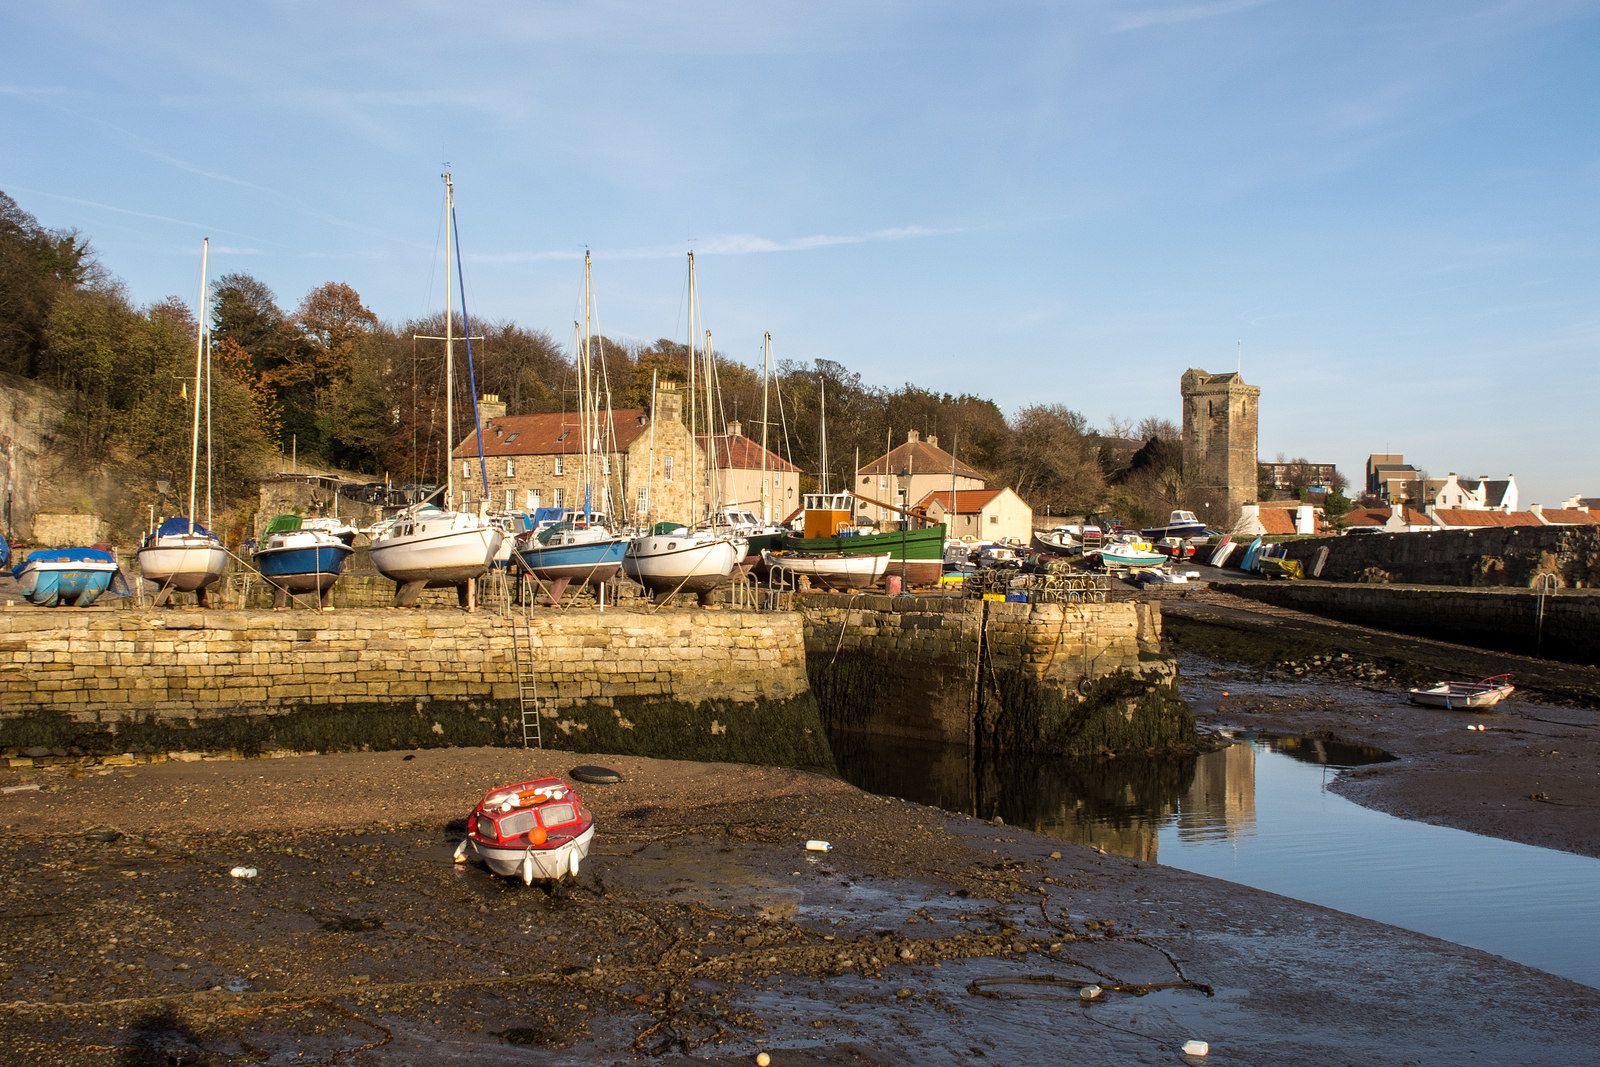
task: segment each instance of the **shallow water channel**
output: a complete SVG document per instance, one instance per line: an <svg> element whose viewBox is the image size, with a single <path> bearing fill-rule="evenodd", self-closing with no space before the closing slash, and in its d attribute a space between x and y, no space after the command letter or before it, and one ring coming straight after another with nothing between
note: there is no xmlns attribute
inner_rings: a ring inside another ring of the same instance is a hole
<svg viewBox="0 0 1600 1067"><path fill-rule="evenodd" d="M865 789L1021 826L1062 839L1274 892L1484 950L1600 988L1600 956L1592 950L1600 935L1600 860L1406 820L1357 805L1327 789L1339 770L1390 759L1379 750L1301 738L1248 738L1220 751L1176 761L1125 760L975 767L965 748L836 736L834 743L842 775Z"/></svg>

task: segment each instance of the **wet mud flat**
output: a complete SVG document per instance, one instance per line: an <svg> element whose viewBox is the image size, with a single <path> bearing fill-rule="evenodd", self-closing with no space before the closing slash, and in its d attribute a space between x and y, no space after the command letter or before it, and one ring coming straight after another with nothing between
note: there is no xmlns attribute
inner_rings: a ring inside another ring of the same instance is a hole
<svg viewBox="0 0 1600 1067"><path fill-rule="evenodd" d="M584 788L600 829L580 883L554 895L450 863L461 819L481 788L530 773L563 772L572 760L554 752L459 749L145 766L80 774L27 772L41 789L0 794L0 924L0 1046L15 1063L453 1063L744 1062L765 1049L776 1064L1061 1060L1173 1064L1186 1039L1208 1040L1214 1063L1435 1062L1467 1056L1510 1062L1579 1063L1600 1039L1600 992L1458 946L1236 886L861 792L839 781L794 771L625 758L609 761L628 777L624 785ZM806 853L806 838L830 839L833 852ZM233 865L256 867L256 878L231 878Z"/></svg>
<svg viewBox="0 0 1600 1067"><path fill-rule="evenodd" d="M1382 748L1397 760L1342 772L1331 787L1351 800L1398 816L1583 855L1600 856L1600 669L1506 655L1372 629L1216 594L1164 606L1167 637L1179 654L1183 691L1202 727L1243 729L1269 734L1311 737ZM1449 710L1414 706L1405 700L1405 689L1445 678L1472 679L1512 670L1519 691L1493 709Z"/></svg>

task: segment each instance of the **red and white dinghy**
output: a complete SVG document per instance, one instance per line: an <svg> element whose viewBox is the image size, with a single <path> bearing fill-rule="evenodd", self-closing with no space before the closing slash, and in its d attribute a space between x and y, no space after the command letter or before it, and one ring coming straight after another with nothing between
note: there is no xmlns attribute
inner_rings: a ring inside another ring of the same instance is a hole
<svg viewBox="0 0 1600 1067"><path fill-rule="evenodd" d="M1451 709L1475 709L1495 706L1514 691L1510 674L1502 674L1489 677L1477 682L1441 681L1430 687L1412 689L1408 691L1409 700L1414 704Z"/></svg>
<svg viewBox="0 0 1600 1067"><path fill-rule="evenodd" d="M576 878L594 835L594 819L572 787L557 777L545 777L489 789L468 817L468 834L455 851L455 861L463 863L471 852L494 874L510 877L520 876L526 885L537 879L559 883L569 875Z"/></svg>

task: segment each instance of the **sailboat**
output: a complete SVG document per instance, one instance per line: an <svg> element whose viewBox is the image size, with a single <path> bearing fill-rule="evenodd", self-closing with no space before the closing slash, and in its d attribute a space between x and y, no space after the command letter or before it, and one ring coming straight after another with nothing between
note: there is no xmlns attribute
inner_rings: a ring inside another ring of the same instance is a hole
<svg viewBox="0 0 1600 1067"><path fill-rule="evenodd" d="M274 588L274 608L286 607L288 594L317 593L321 609L332 609L331 592L353 547L332 530L312 523L298 515L282 514L269 521L254 557L255 564L265 581Z"/></svg>
<svg viewBox="0 0 1600 1067"><path fill-rule="evenodd" d="M662 601L679 592L695 594L703 605L713 590L726 583L750 550L747 540L721 522L720 508L711 506L709 523L699 525L699 483L696 445L690 444L691 521L697 524L691 528L668 522L657 523L650 532L630 542L623 559L623 571ZM697 442L697 414L695 332L696 295L694 253L690 251L688 303L689 331L690 441ZM711 401L715 386L714 356L708 332L703 354L707 421L709 426L715 409ZM711 496L716 497L719 483L715 474L716 450L712 447L708 456Z"/></svg>
<svg viewBox="0 0 1600 1067"><path fill-rule="evenodd" d="M210 394L209 333L207 326L207 278L209 238L202 242L201 280L198 310L188 516L165 519L147 535L136 555L141 577L156 585L155 606L166 606L173 592L194 592L201 607L208 607L208 589L223 576L228 554L220 539L195 520L202 399L206 408L207 496L207 522L211 522L210 463Z"/></svg>
<svg viewBox="0 0 1600 1067"><path fill-rule="evenodd" d="M598 453L602 450L601 409L592 360L592 260L586 251L584 266L584 292L585 318L577 358L583 492L583 510L541 530L528 532L518 537L514 553L517 563L538 579L551 582L575 582L597 586L614 580L622 565L631 538L615 535L592 509Z"/></svg>
<svg viewBox="0 0 1600 1067"><path fill-rule="evenodd" d="M431 504L417 505L398 516L393 524L373 537L370 550L371 562L380 573L396 583L395 606L414 606L424 587L456 587L463 606L470 610L474 607L472 580L488 573L505 534L484 516L450 509L456 499L453 457L446 465L446 492L443 509ZM447 170L443 176L446 194L446 302L445 325L446 442L454 443L453 349L453 282L459 281L459 245L454 206L452 176ZM464 281L461 291L469 368L471 364L471 329L466 319ZM478 430L480 461L482 452L481 425Z"/></svg>

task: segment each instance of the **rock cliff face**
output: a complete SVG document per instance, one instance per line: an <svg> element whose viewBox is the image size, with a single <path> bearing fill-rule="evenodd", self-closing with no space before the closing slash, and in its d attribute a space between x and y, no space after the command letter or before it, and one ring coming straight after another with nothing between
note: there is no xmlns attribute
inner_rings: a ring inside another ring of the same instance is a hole
<svg viewBox="0 0 1600 1067"><path fill-rule="evenodd" d="M34 382L9 374L0 374L0 531L22 538L32 538L33 517L38 512L40 491L52 483L45 463L58 446L54 430L62 418L62 406L54 392Z"/></svg>

